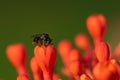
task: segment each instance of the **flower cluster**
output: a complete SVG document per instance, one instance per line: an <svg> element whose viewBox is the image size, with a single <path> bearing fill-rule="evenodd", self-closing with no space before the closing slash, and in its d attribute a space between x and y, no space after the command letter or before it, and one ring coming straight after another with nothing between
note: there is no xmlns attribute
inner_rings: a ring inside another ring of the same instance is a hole
<svg viewBox="0 0 120 80"><path fill-rule="evenodd" d="M61 69L60 71L70 79L68 80L120 80L120 74L119 76L120 70L120 65L118 61L117 60L120 56L120 44L116 47L115 51L111 54L110 50L110 46L104 39L104 35L106 31L107 25L107 21L104 15L102 14L93 14L89 16L86 21L87 28L92 38L94 43L94 47L92 47L86 34L82 33L77 34L74 39L74 41L76 45L79 49L73 47L71 42L67 39L61 40L58 44L58 51L64 65ZM38 42L35 43L37 44L39 44L34 47L34 56L31 58L30 65L33 75L33 79L36 80L62 80L58 74L53 71L56 61L56 48L51 44L51 40L49 37L49 35L43 34L45 35L39 34L41 35L37 34L36 38L33 40ZM28 71L26 67L26 63L27 51L25 46L21 43L10 44L6 49L6 54L9 60L13 65L15 68L18 74L17 79L15 80L31 80ZM82 49L85 51L80 51L81 48Z"/></svg>

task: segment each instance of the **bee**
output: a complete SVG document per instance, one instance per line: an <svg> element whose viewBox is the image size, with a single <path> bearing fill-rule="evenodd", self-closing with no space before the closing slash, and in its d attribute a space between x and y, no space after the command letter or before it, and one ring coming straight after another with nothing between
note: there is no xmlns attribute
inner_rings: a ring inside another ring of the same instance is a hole
<svg viewBox="0 0 120 80"><path fill-rule="evenodd" d="M35 45L36 45L43 46L41 45L48 46L50 44L52 44L52 40L49 35L48 33L44 33L40 34L36 34L32 36L33 40L33 42L31 42Z"/></svg>

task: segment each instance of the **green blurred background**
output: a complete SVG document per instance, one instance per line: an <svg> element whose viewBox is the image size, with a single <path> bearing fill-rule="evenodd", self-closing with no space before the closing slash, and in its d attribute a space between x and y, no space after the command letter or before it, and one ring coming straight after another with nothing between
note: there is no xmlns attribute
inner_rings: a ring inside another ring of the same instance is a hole
<svg viewBox="0 0 120 80"><path fill-rule="evenodd" d="M105 0L65 0L39 0L35 0L29 1L31 0L26 1L16 0L15 1L11 0L7 1L5 0L1 0L0 3L0 79L9 80L16 80L17 74L13 66L11 65L6 57L5 52L6 46L12 43L17 42L21 42L25 44L28 50L28 55L27 64L30 74L31 74L30 68L29 67L29 63L30 59L34 54L33 55L33 50L34 46L30 43L32 43L32 38L31 40L30 36L36 33L39 33L46 32L50 34L53 40L54 45L57 47L57 43L62 39L66 38L71 40L73 43L74 37L77 33L84 32L90 37L88 32L86 28L86 19L90 14L97 13L102 13L106 16L108 20L108 24L109 28L108 28L105 36L105 40L111 44L113 49L116 46L120 39L119 32L120 28L120 1L114 0L115 1ZM56 71L60 73L60 69L62 65L59 55L58 57L56 67ZM63 76L64 80L67 80L67 78Z"/></svg>

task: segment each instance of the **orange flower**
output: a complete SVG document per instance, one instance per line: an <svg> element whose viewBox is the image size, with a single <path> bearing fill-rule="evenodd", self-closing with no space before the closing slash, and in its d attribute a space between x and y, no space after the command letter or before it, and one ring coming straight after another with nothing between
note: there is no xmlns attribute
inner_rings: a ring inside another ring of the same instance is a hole
<svg viewBox="0 0 120 80"><path fill-rule="evenodd" d="M34 54L37 61L40 67L42 63L43 64L44 64L46 68L54 69L53 68L56 61L56 50L54 46L52 45L48 45L47 47L43 46L36 46L35 49L36 51L34 51L35 53ZM36 50L36 49L37 49L38 50Z"/></svg>
<svg viewBox="0 0 120 80"><path fill-rule="evenodd" d="M116 47L114 53L112 57L115 58L119 58L120 56L120 42Z"/></svg>
<svg viewBox="0 0 120 80"><path fill-rule="evenodd" d="M118 72L116 67L115 64L111 63L110 58L110 52L108 44L104 42L100 42L99 45L98 43L95 49L96 56L99 62L97 63L93 70L93 74L94 74L96 80L119 80Z"/></svg>
<svg viewBox="0 0 120 80"><path fill-rule="evenodd" d="M69 54L69 62L76 61L77 60L81 60L79 59L83 57L80 55L80 51L76 49L72 49Z"/></svg>
<svg viewBox="0 0 120 80"><path fill-rule="evenodd" d="M88 30L91 35L95 41L95 44L99 41L103 39L104 34L107 27L107 22L105 16L102 14L93 14L88 17L86 22Z"/></svg>
<svg viewBox="0 0 120 80"><path fill-rule="evenodd" d="M38 64L43 72L44 78L46 80L51 80L52 78L52 74L53 68L55 64L56 60L56 50L54 46L53 45L43 46L45 45L41 46L36 46L34 50L34 54Z"/></svg>
<svg viewBox="0 0 120 80"><path fill-rule="evenodd" d="M70 80L73 80L74 78L68 67L62 67L61 70L62 74L66 75Z"/></svg>
<svg viewBox="0 0 120 80"><path fill-rule="evenodd" d="M84 33L80 33L76 35L75 38L75 44L79 47L85 50L87 50L91 49L90 43L88 38L87 37Z"/></svg>
<svg viewBox="0 0 120 80"><path fill-rule="evenodd" d="M99 62L104 62L110 59L110 52L108 44L104 42L100 42L96 47L95 49L95 53L97 58Z"/></svg>
<svg viewBox="0 0 120 80"><path fill-rule="evenodd" d="M59 42L58 46L58 50L62 58L63 57L66 56L64 57L68 56L69 51L72 49L72 46L70 41L68 40L63 40Z"/></svg>
<svg viewBox="0 0 120 80"><path fill-rule="evenodd" d="M28 74L27 71L26 67L25 63L26 65L26 60L27 52L26 47L21 43L16 43L9 45L6 49L6 54L9 60L13 65L16 69L19 75L20 74Z"/></svg>
<svg viewBox="0 0 120 80"><path fill-rule="evenodd" d="M60 41L58 45L58 50L63 62L65 65L66 66L68 66L69 62L69 60L65 57L68 57L69 53L72 48L72 45L70 41L65 39L65 40Z"/></svg>
<svg viewBox="0 0 120 80"><path fill-rule="evenodd" d="M33 73L34 79L35 80L43 80L43 78L42 71L41 71L35 58L36 57L33 57L30 62L30 66Z"/></svg>
<svg viewBox="0 0 120 80"><path fill-rule="evenodd" d="M83 73L83 67L80 61L78 60L74 61L72 61L69 66L69 69L71 73L72 73L75 78L75 80L79 80L80 75Z"/></svg>
<svg viewBox="0 0 120 80"><path fill-rule="evenodd" d="M99 63L94 67L93 72L95 79L96 80L119 80L118 72L115 66L109 62L105 62L107 63L102 64L104 63Z"/></svg>
<svg viewBox="0 0 120 80"><path fill-rule="evenodd" d="M111 59L110 61L116 68L119 73L120 73L120 63L114 59Z"/></svg>
<svg viewBox="0 0 120 80"><path fill-rule="evenodd" d="M25 75L19 75L17 78L17 80L31 80Z"/></svg>

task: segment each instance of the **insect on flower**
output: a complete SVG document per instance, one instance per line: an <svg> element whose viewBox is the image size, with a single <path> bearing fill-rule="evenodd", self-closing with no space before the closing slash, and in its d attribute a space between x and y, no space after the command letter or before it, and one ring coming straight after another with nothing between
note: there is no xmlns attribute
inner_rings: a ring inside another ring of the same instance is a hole
<svg viewBox="0 0 120 80"><path fill-rule="evenodd" d="M49 35L48 33L43 33L41 34L36 34L32 36L33 40L33 44L41 46L41 45L48 46L50 43L51 45L52 40Z"/></svg>
<svg viewBox="0 0 120 80"><path fill-rule="evenodd" d="M33 39L33 43L37 44L36 45L34 49L34 54L36 61L37 62L39 67L41 70L43 74L43 80L54 80L52 79L53 77L53 70L56 60L56 48L51 44L52 40L51 39L47 33L43 33L41 34L37 34L33 36L34 38Z"/></svg>

